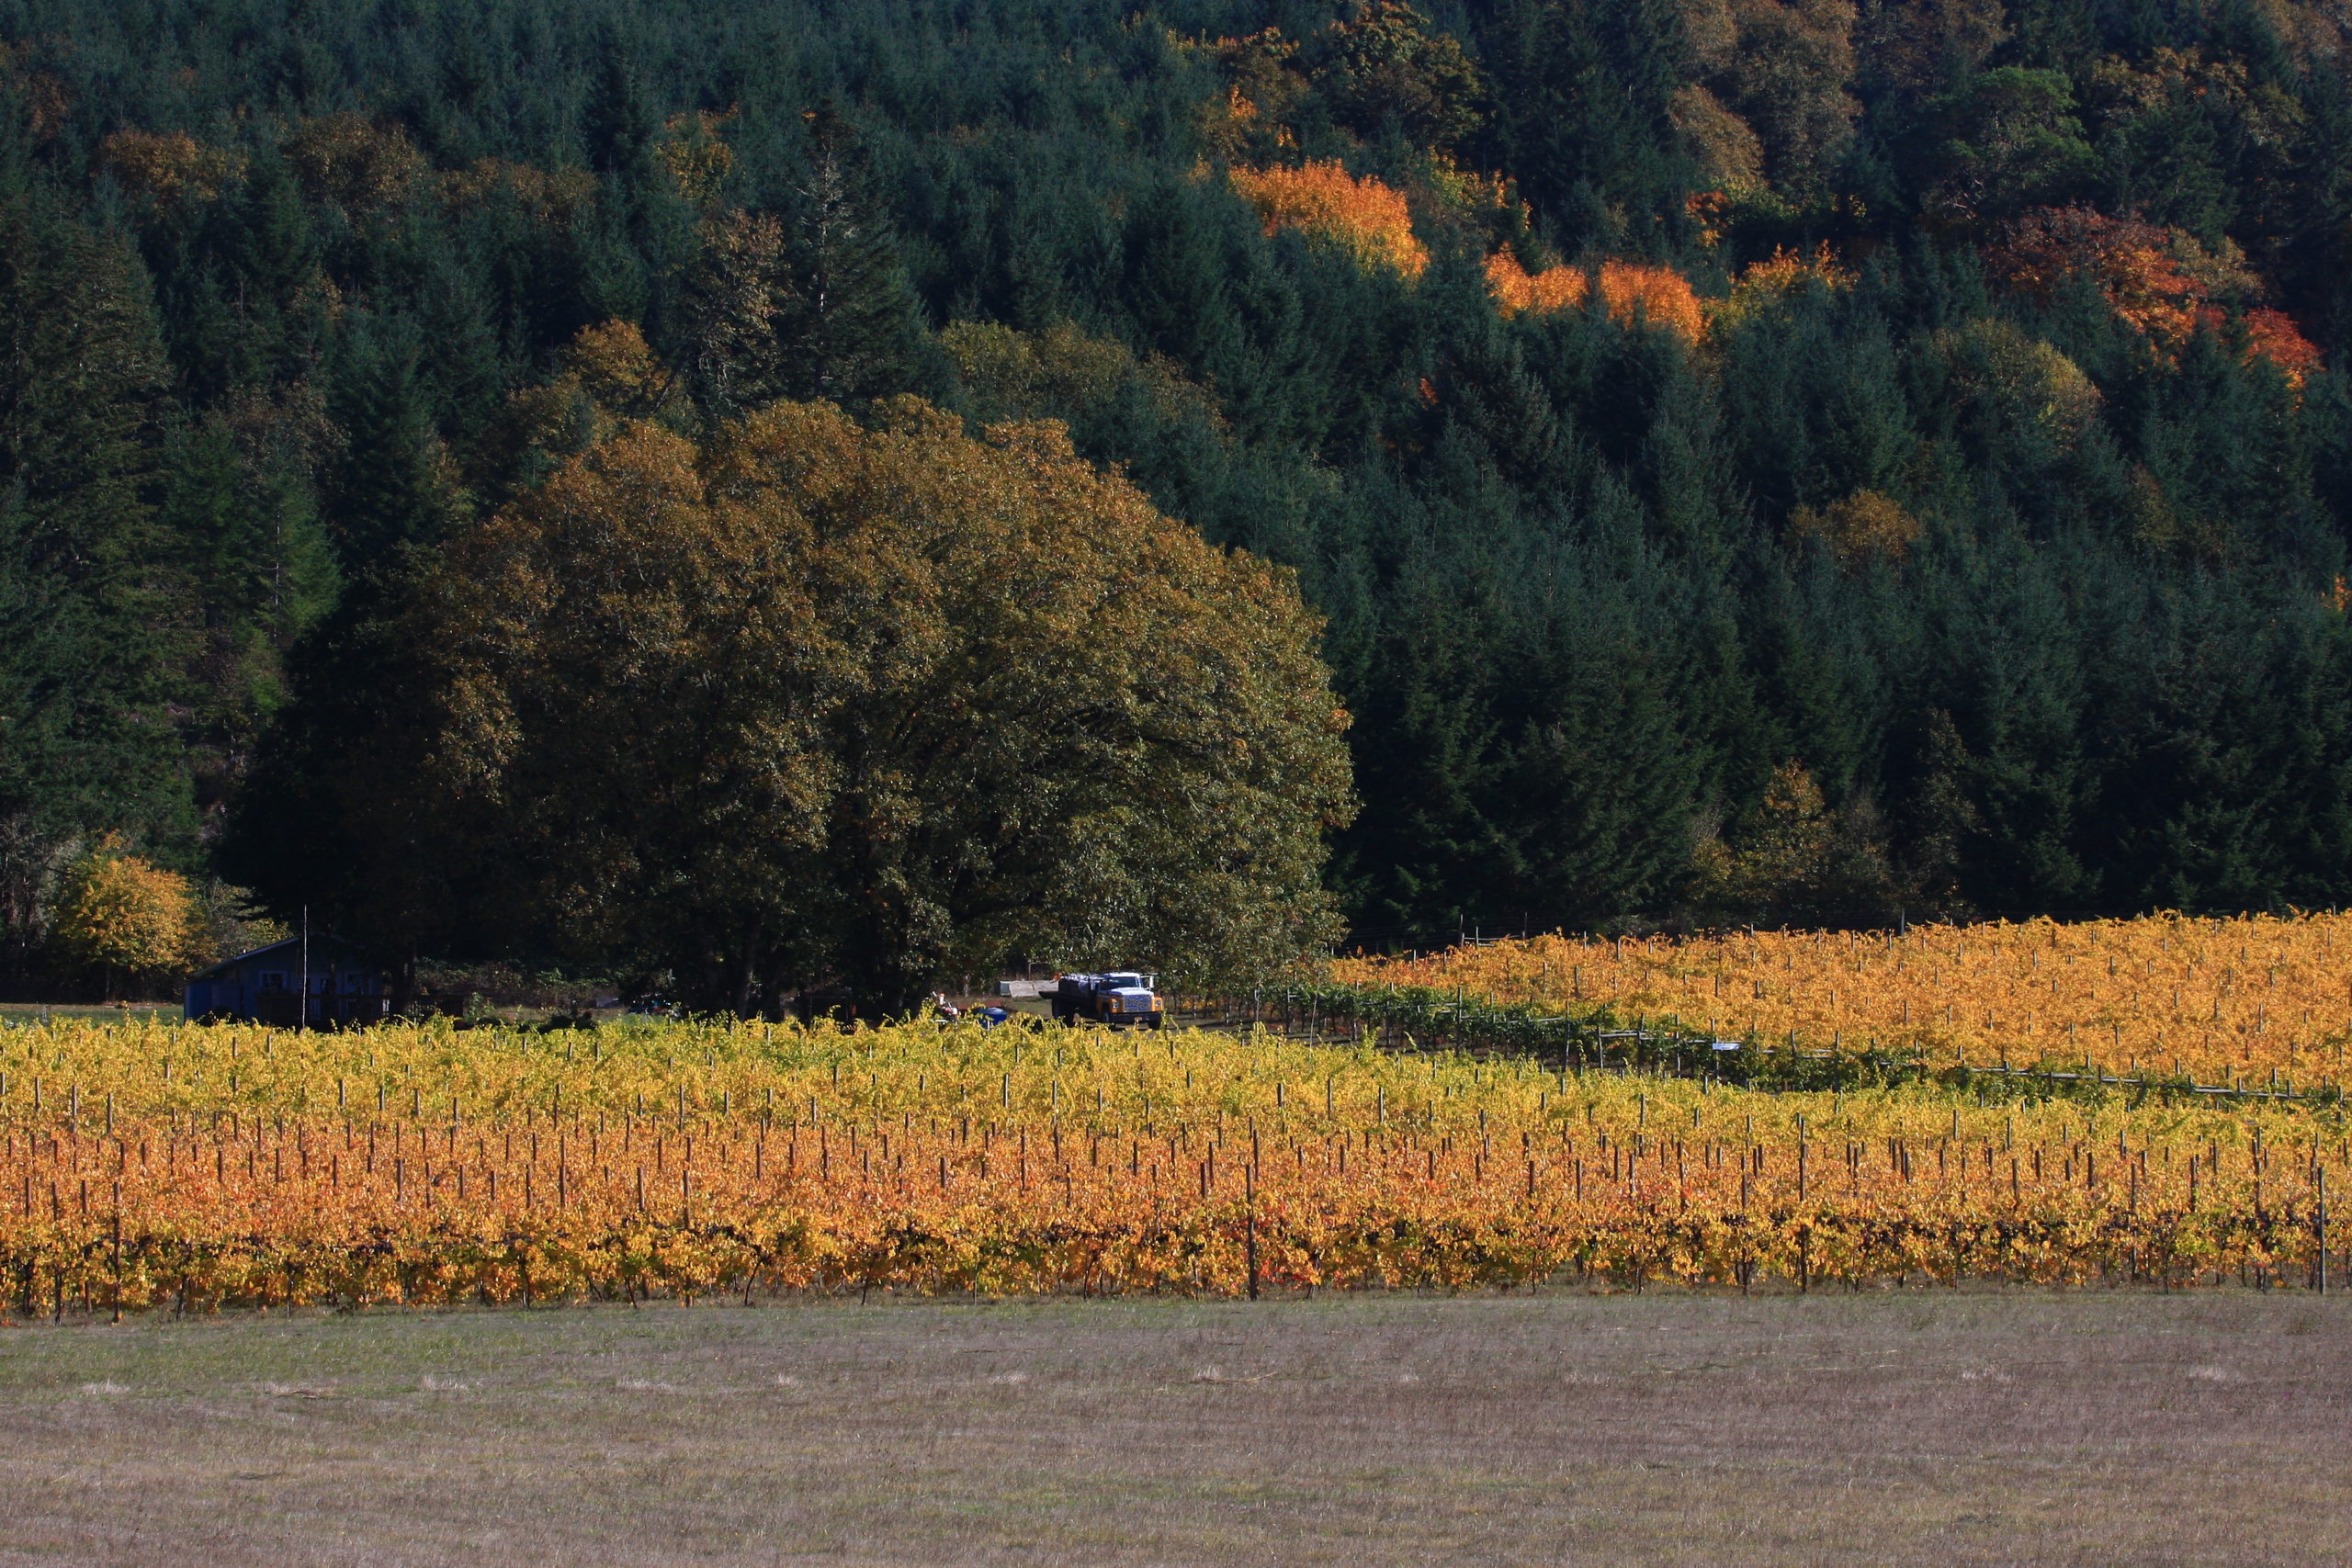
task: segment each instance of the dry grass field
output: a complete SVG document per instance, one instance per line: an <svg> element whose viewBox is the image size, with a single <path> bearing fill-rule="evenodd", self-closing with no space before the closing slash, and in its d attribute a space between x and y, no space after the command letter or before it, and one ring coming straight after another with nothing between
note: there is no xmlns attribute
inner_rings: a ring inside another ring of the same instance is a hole
<svg viewBox="0 0 2352 1568"><path fill-rule="evenodd" d="M0 1331L0 1562L211 1563L707 1562L2082 1564L2344 1563L2352 1553L2352 1305L2300 1292L1910 1292L1758 1298L1679 1295L1328 1296L1312 1301L806 1302L796 1305L144 1319Z"/></svg>

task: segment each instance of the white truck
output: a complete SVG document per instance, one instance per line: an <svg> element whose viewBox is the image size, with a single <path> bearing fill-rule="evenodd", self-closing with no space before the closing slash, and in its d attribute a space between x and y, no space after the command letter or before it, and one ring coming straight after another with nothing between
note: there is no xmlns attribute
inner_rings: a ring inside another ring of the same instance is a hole
<svg viewBox="0 0 2352 1568"><path fill-rule="evenodd" d="M1057 1022L1095 1021L1114 1028L1140 1027L1156 1030L1164 1027L1165 1017L1161 1000L1156 990L1154 976L1139 972L1113 972L1098 974L1065 974L1049 989L1042 988L1040 994L1049 1001Z"/></svg>

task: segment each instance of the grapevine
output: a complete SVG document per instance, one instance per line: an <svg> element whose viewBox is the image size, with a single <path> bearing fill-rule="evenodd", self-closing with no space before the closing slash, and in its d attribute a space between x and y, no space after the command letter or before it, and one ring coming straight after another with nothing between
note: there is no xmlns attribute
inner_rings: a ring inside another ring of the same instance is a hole
<svg viewBox="0 0 2352 1568"><path fill-rule="evenodd" d="M1608 1288L1995 1282L2302 1283L2317 1270L2322 1183L2340 1191L2347 1148L2334 1108L1973 1103L1922 1085L1828 1094L1744 1092L1701 1081L1562 1070L1530 1060L1303 1043L1270 1034L912 1024L855 1029L684 1023L548 1033L435 1023L305 1035L253 1027L58 1024L0 1032L0 1293L13 1311L518 1303L882 1289L990 1293L1494 1287L1570 1281Z"/></svg>

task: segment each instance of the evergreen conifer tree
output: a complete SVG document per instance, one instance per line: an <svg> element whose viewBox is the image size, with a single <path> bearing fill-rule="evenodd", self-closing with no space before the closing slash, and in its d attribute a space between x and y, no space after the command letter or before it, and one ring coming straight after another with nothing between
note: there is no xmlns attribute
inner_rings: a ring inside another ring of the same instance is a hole
<svg viewBox="0 0 2352 1568"><path fill-rule="evenodd" d="M164 367L141 264L118 235L94 233L63 210L0 128L0 878L15 921L39 919L40 889L67 842L112 829L184 854L193 835L187 784L172 745L168 710L180 664L176 581L162 557L149 489L154 475L157 401ZM30 936L23 929L6 933L7 949L22 960Z"/></svg>
<svg viewBox="0 0 2352 1568"><path fill-rule="evenodd" d="M895 391L927 389L924 347L915 300L897 255L887 216L866 190L865 173L851 128L837 107L829 104L808 114L806 174L794 192L788 251L792 288L780 300L775 318L784 387L793 396L856 404Z"/></svg>
<svg viewBox="0 0 2352 1568"><path fill-rule="evenodd" d="M345 452L334 483L330 517L346 571L359 581L401 574L415 553L436 542L450 515L451 498L440 461L416 334L408 322L377 319L349 328L330 407L342 434Z"/></svg>

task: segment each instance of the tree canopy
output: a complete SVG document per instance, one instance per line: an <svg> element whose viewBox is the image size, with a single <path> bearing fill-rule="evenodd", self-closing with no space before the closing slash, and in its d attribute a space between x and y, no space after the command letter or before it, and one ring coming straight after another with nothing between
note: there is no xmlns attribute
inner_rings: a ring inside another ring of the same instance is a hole
<svg viewBox="0 0 2352 1568"><path fill-rule="evenodd" d="M107 844L84 860L66 877L51 940L65 962L101 970L108 986L168 974L188 962L198 937L198 913L187 879Z"/></svg>
<svg viewBox="0 0 2352 1568"><path fill-rule="evenodd" d="M1330 833L1324 881L1356 942L1424 945L1472 928L2335 905L2352 890L2352 29L2338 6L1801 0L1188 0L929 8L897 0L10 0L0 31L0 984L35 985L65 871L107 834L223 898L221 877L424 955L548 956L555 934L498 915L496 861L435 854L454 807L413 787L402 759L444 719L414 606L458 545L639 423L714 461L718 434L785 399L825 400L876 432L909 395L979 430L1041 420L1209 543L1293 571L1340 706L1360 811Z"/></svg>
<svg viewBox="0 0 2352 1568"><path fill-rule="evenodd" d="M830 403L777 403L691 438L646 422L626 422L494 516L458 533L406 613L402 641L429 649L437 712L408 788L442 802L443 852L496 859L506 918L591 962L665 965L697 1005L775 1009L783 993L842 976L868 1005L899 1010L947 973L988 972L1015 953L1080 962L1145 962L1193 976L1276 968L1339 934L1318 879L1325 836L1351 813L1343 715L1315 652L1317 626L1287 571L1216 547L1158 513L1133 485L1077 457L1057 426L1006 423L972 435L957 418L908 398L863 427Z"/></svg>

